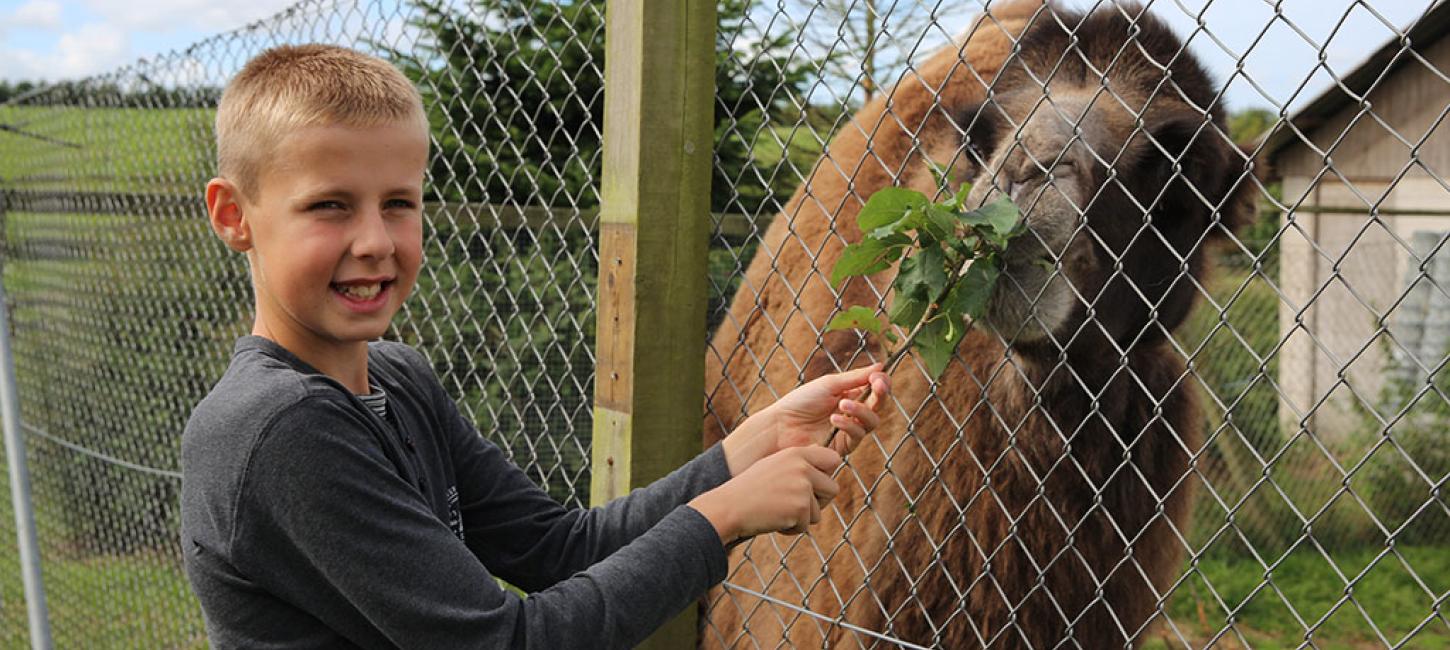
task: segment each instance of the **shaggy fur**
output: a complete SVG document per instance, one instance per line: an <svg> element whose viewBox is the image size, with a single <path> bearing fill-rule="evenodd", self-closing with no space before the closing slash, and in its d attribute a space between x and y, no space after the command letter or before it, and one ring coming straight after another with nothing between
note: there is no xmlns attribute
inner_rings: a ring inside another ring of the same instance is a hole
<svg viewBox="0 0 1450 650"><path fill-rule="evenodd" d="M1143 639L1176 572L1200 434L1198 409L1186 384L1184 360L1167 341L1194 303L1205 241L1229 232L1252 213L1242 157L1213 127L1225 129L1212 82L1166 27L1134 7L1110 6L1084 16L1029 0L992 8L959 47L949 47L855 116L768 231L707 358L706 444L805 379L882 355L881 343L846 333L818 334L837 306L826 279L844 243L860 238L854 221L865 196L894 183L933 190L922 156L951 163L959 180L972 179L974 202L1008 191L1023 208L1031 231L1007 251L1007 279L990 303L983 330L972 330L941 380L933 385L910 359L893 376L897 405L838 477L844 490L807 537L763 536L733 551L729 582L825 616L826 621L731 588L712 592L704 646L888 646L841 623L919 644L950 648L1122 647ZM842 304L875 304L892 279L891 270L844 286Z"/></svg>

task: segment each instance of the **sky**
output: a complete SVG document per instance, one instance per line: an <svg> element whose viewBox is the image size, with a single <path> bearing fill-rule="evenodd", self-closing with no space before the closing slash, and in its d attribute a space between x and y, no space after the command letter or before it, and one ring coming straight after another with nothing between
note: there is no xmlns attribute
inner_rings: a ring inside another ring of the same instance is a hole
<svg viewBox="0 0 1450 650"><path fill-rule="evenodd" d="M297 0L0 0L0 78L12 81L75 79L107 71L134 60L185 47L206 37L275 14Z"/></svg>
<svg viewBox="0 0 1450 650"><path fill-rule="evenodd" d="M1331 74L1318 66L1321 49L1329 69L1343 75L1396 34L1391 27L1403 29L1428 8L1431 0L1151 0L1151 9L1190 39L1190 47L1228 87L1229 108L1301 106L1331 84ZM0 80L73 79L108 71L135 60L183 48L195 42L275 14L297 0L0 0ZM903 6L940 6L942 32L961 31L983 0L935 1L901 0ZM756 0L757 7L775 7L780 0ZM1248 78L1233 73L1241 59ZM1068 6L1085 6L1086 0L1068 0ZM1206 30L1194 33L1200 18ZM892 0L877 0L878 6L889 6Z"/></svg>

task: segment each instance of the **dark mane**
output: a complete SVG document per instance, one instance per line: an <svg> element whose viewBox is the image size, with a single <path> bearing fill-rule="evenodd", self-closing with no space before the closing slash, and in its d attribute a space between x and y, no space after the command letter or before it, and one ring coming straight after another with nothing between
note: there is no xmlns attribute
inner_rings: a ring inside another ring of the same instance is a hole
<svg viewBox="0 0 1450 650"><path fill-rule="evenodd" d="M1113 82L1108 91L1147 100L1140 92L1162 86L1157 95L1179 98L1199 109L1209 111L1218 125L1223 126L1224 112L1218 99L1218 85L1167 24L1135 3L1100 7L1090 13L1056 8L1041 15L1021 38L1018 64L1007 68L1007 75L1025 75L1024 64L1040 81L1056 67L1055 78L1081 85L1099 85L1105 73ZM1004 79L1004 85L1037 84L1029 78Z"/></svg>

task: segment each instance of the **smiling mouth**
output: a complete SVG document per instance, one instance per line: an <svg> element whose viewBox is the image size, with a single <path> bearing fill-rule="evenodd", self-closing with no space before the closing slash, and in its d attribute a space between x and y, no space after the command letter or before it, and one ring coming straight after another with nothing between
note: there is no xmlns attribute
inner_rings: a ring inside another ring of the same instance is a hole
<svg viewBox="0 0 1450 650"><path fill-rule="evenodd" d="M364 301L370 300L375 298L393 282L392 280L365 284L352 284L344 285L335 283L331 285L333 289L344 296L355 300Z"/></svg>

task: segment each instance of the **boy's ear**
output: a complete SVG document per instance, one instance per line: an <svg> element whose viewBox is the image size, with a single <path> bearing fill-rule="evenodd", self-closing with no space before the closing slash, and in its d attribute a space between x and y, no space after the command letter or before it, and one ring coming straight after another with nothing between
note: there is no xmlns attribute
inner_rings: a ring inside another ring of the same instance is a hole
<svg viewBox="0 0 1450 650"><path fill-rule="evenodd" d="M251 249L252 245L249 221L244 217L241 194L236 186L229 180L218 177L210 180L206 187L206 201L209 214L210 225L219 238L235 251L245 252Z"/></svg>

